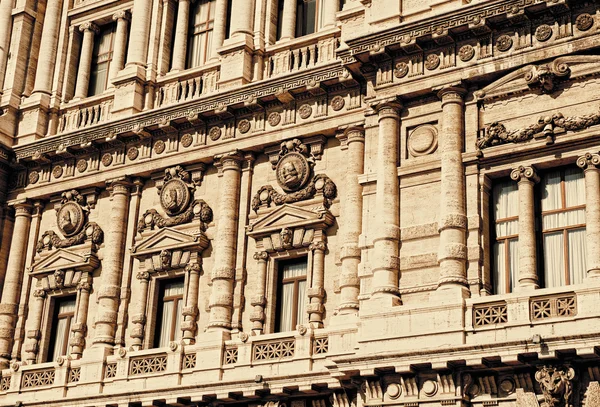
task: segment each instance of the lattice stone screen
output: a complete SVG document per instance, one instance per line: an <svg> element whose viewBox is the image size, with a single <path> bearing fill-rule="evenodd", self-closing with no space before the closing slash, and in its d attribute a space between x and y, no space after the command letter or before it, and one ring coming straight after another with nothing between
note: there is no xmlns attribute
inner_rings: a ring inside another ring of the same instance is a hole
<svg viewBox="0 0 600 407"><path fill-rule="evenodd" d="M549 318L562 317L571 317L577 315L576 295L574 293L570 294L563 294L555 296L538 298L532 298L531 303L531 318L534 320L541 320Z"/></svg>
<svg viewBox="0 0 600 407"><path fill-rule="evenodd" d="M55 369L46 369L40 370L27 372L23 373L22 382L22 388L32 388L44 386L53 385L55 378Z"/></svg>
<svg viewBox="0 0 600 407"><path fill-rule="evenodd" d="M117 364L115 363L109 363L106 365L105 372L105 378L112 378L116 377L117 369Z"/></svg>
<svg viewBox="0 0 600 407"><path fill-rule="evenodd" d="M81 369L80 367L76 367L69 370L68 381L70 383L80 382Z"/></svg>
<svg viewBox="0 0 600 407"><path fill-rule="evenodd" d="M323 337L321 338L315 338L313 344L313 354L317 355L321 354L325 354L328 353L328 337Z"/></svg>
<svg viewBox="0 0 600 407"><path fill-rule="evenodd" d="M11 376L2 376L1 380L0 381L0 391L2 391L4 392L9 390L11 382Z"/></svg>
<svg viewBox="0 0 600 407"><path fill-rule="evenodd" d="M279 340L265 343L255 344L253 350L253 360L257 361L288 358L294 357L295 345L295 339L286 339L284 340Z"/></svg>
<svg viewBox="0 0 600 407"><path fill-rule="evenodd" d="M507 308L506 303L502 302L503 303L484 304L475 306L473 310L473 322L475 327L479 327L484 326L505 323L508 321Z"/></svg>
<svg viewBox="0 0 600 407"><path fill-rule="evenodd" d="M166 370L167 362L167 355L158 355L160 356L155 356L133 359L131 361L129 373L130 376L138 375L155 373L162 372Z"/></svg>
<svg viewBox="0 0 600 407"><path fill-rule="evenodd" d="M237 346L232 348L226 348L225 351L224 360L224 364L233 364L237 363L238 359L238 350Z"/></svg>
<svg viewBox="0 0 600 407"><path fill-rule="evenodd" d="M196 367L196 355L197 354L193 353L192 354L188 354L184 355L182 368L185 369L192 369Z"/></svg>

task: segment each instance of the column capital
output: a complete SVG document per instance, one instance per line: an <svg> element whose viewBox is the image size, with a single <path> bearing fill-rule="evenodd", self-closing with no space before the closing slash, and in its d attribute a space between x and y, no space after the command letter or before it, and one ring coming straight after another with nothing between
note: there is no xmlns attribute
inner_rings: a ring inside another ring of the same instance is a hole
<svg viewBox="0 0 600 407"><path fill-rule="evenodd" d="M36 289L35 291L34 289L33 296L36 298L44 299L46 296L46 291L42 289Z"/></svg>
<svg viewBox="0 0 600 407"><path fill-rule="evenodd" d="M190 263L185 266L184 271L187 273L193 273L200 274L202 270L202 269L201 265L197 262L193 262L195 263Z"/></svg>
<svg viewBox="0 0 600 407"><path fill-rule="evenodd" d="M86 33L84 32L90 31L94 33L94 34L98 34L100 30L99 29L99 28L95 23L91 22L85 22L80 25L79 28L80 31Z"/></svg>
<svg viewBox="0 0 600 407"><path fill-rule="evenodd" d="M119 10L112 15L112 19L113 21L124 20L128 21L131 19L131 15L129 11L127 10Z"/></svg>
<svg viewBox="0 0 600 407"><path fill-rule="evenodd" d="M106 181L107 188L112 196L120 194L128 194L131 186L132 185L130 181L127 177L121 177L119 178L111 179Z"/></svg>
<svg viewBox="0 0 600 407"><path fill-rule="evenodd" d="M322 252L326 251L327 247L327 246L326 242L322 241L317 241L310 244L309 249L309 250L314 251L322 251Z"/></svg>
<svg viewBox="0 0 600 407"><path fill-rule="evenodd" d="M402 107L403 107L401 101L396 97L390 97L388 98L378 99L371 102L370 106L378 115L380 120L384 118L399 118Z"/></svg>
<svg viewBox="0 0 600 407"><path fill-rule="evenodd" d="M31 216L33 210L33 206L30 201L26 199L21 199L23 200L18 200L10 201L6 204L10 207L14 208L15 212L15 216Z"/></svg>
<svg viewBox="0 0 600 407"><path fill-rule="evenodd" d="M136 275L136 279L146 281L146 282L149 281L150 277L150 273L146 271L138 271Z"/></svg>
<svg viewBox="0 0 600 407"><path fill-rule="evenodd" d="M437 93L438 98L442 101L442 106L448 103L455 103L464 104L464 98L467 92L463 87L457 86L445 86L438 90Z"/></svg>
<svg viewBox="0 0 600 407"><path fill-rule="evenodd" d="M255 252L253 256L254 260L259 261L264 261L266 262L268 258L269 257L267 252L265 251L258 251L260 252Z"/></svg>
<svg viewBox="0 0 600 407"><path fill-rule="evenodd" d="M337 130L342 132L338 134L337 133L336 137L341 143L342 147L347 147L348 144L355 142L359 142L364 143L365 141L365 131L363 126L350 126L344 129Z"/></svg>
<svg viewBox="0 0 600 407"><path fill-rule="evenodd" d="M240 171L244 160L244 155L238 150L232 150L234 151L214 156L214 165L220 170L218 171L233 170Z"/></svg>
<svg viewBox="0 0 600 407"><path fill-rule="evenodd" d="M534 167L532 166L520 166L513 170L510 175L511 179L518 182L522 181L536 183L540 181L540 179Z"/></svg>
<svg viewBox="0 0 600 407"><path fill-rule="evenodd" d="M578 158L576 162L577 166L581 168L585 171L586 170L596 170L600 168L600 154L596 153L587 153L582 156Z"/></svg>

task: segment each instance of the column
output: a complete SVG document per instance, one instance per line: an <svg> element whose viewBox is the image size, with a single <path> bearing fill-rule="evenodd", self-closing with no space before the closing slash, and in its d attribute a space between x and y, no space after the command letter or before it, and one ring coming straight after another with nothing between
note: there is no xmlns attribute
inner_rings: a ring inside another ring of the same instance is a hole
<svg viewBox="0 0 600 407"><path fill-rule="evenodd" d="M72 326L72 338L70 343L71 349L70 355L76 359L80 358L83 352L85 344L85 338L87 331L87 321L89 305L89 299L91 288L91 278L89 273L85 273L84 276L77 286L78 293L77 308L75 317L76 319Z"/></svg>
<svg viewBox="0 0 600 407"><path fill-rule="evenodd" d="M129 204L129 183L125 178L107 182L112 201L110 212L106 215L108 219L108 229L105 233L105 243L104 258L102 262L101 284L97 294L98 300L98 309L96 323L95 336L93 340L93 346L109 347L114 345L120 293L121 272L123 265L128 210Z"/></svg>
<svg viewBox="0 0 600 407"><path fill-rule="evenodd" d="M388 102L381 102L376 107L379 126L377 156L377 177L376 194L377 232L373 238L374 248L372 293L375 298L387 297L392 299L391 305L399 303L399 290L398 286L399 276L399 185L397 169L398 158L399 136L400 104L392 100Z"/></svg>
<svg viewBox="0 0 600 407"><path fill-rule="evenodd" d="M163 16L161 24L159 52L158 59L158 69L157 73L160 75L164 75L168 72L171 58L172 36L172 26L175 13L175 7L174 0L163 0Z"/></svg>
<svg viewBox="0 0 600 407"><path fill-rule="evenodd" d="M219 167L221 180L219 187L219 196L217 230L213 244L215 249L214 266L211 277L212 285L209 307L210 311L210 317L208 325L208 330L230 329L233 305L233 285L235 273L235 265L240 184L243 157L239 152L235 151L215 158L215 165Z"/></svg>
<svg viewBox="0 0 600 407"><path fill-rule="evenodd" d="M254 0L232 0L232 6L231 21L231 36L232 38L244 35L245 34L252 35L253 33L252 28L254 16Z"/></svg>
<svg viewBox="0 0 600 407"><path fill-rule="evenodd" d="M127 65L135 65L145 67L148 53L148 45L151 19L152 1L146 0L134 0L132 16L132 21L130 33L130 38L127 56Z"/></svg>
<svg viewBox="0 0 600 407"><path fill-rule="evenodd" d="M253 306L253 310L250 316L250 320L252 321L252 330L257 336L263 333L265 317L264 311L266 304L266 298L265 293L266 287L267 269L268 253L265 251L259 251L252 256L257 263L257 280L256 295L251 300L251 305Z"/></svg>
<svg viewBox="0 0 600 407"><path fill-rule="evenodd" d="M113 21L116 21L116 30L113 51L113 57L110 68L109 79L110 83L124 67L126 54L127 35L128 29L129 14L126 10L122 10L112 15Z"/></svg>
<svg viewBox="0 0 600 407"><path fill-rule="evenodd" d="M331 28L335 27L336 23L336 14L339 10L340 5L338 0L326 0L322 2L324 8L323 13L324 13L323 24L323 28Z"/></svg>
<svg viewBox="0 0 600 407"><path fill-rule="evenodd" d="M181 325L181 328L183 332L183 340L186 345L193 345L195 342L195 337L197 329L197 317L199 312L197 304L198 304L199 290L199 280L202 269L201 265L198 262L198 260L194 260L185 267L185 271L188 276L188 292L186 298L186 304L182 311L183 321Z"/></svg>
<svg viewBox="0 0 600 407"><path fill-rule="evenodd" d="M17 314L18 304L24 272L24 268L26 257L29 232L31 220L32 205L25 201L21 201L13 204L15 211L15 217L12 240L0 305L0 366L6 368L10 362L12 345Z"/></svg>
<svg viewBox="0 0 600 407"><path fill-rule="evenodd" d="M185 69L187 50L188 34L190 6L190 0L178 0L178 7L173 50L172 71L180 71Z"/></svg>
<svg viewBox="0 0 600 407"><path fill-rule="evenodd" d="M340 303L338 310L340 314L356 313L359 306L358 297L360 290L360 283L358 275L358 269L361 258L361 251L358 246L360 234L362 230L362 212L363 206L362 187L359 182L358 177L364 172L364 151L365 145L364 128L350 128L345 131L343 135L339 137L342 141L342 148L346 150L346 162L345 193L343 201L343 215L340 259L341 263L340 286Z"/></svg>
<svg viewBox="0 0 600 407"><path fill-rule="evenodd" d="M323 312L324 314L323 300L325 292L324 289L324 273L326 242L324 241L317 241L312 243L309 248L313 253L313 261L311 287L306 291L309 298L309 303L307 306L307 311L309 315L309 321L314 328L323 328Z"/></svg>
<svg viewBox="0 0 600 407"><path fill-rule="evenodd" d="M438 259L440 266L440 273L438 281L438 289L458 289L464 298L468 296L466 269L467 252L466 241L467 219L466 215L465 184L464 168L462 162L462 155L464 139L464 89L449 87L439 91L437 96L441 98L442 112L442 125L439 140L439 148L441 159L441 184L439 232L440 236Z"/></svg>
<svg viewBox="0 0 600 407"><path fill-rule="evenodd" d="M226 33L227 7L227 0L216 0L214 25L212 41L211 48L211 59L218 59L219 57L217 50L222 46L225 39Z"/></svg>
<svg viewBox="0 0 600 407"><path fill-rule="evenodd" d="M600 178L600 154L594 153L588 153L583 156L578 158L577 165L584 170L586 193L586 224L587 274L588 277L600 277Z"/></svg>
<svg viewBox="0 0 600 407"><path fill-rule="evenodd" d="M0 2L0 94L2 93L10 45L12 26L12 11L14 0L4 0Z"/></svg>
<svg viewBox="0 0 600 407"><path fill-rule="evenodd" d="M40 92L50 94L52 90L52 83L56 58L58 41L60 20L62 5L62 0L48 0L46 9L41 38L39 55L33 92Z"/></svg>
<svg viewBox="0 0 600 407"><path fill-rule="evenodd" d="M39 341L41 338L41 334L40 330L46 294L44 290L40 289L36 289L33 293L34 300L31 303L28 317L30 325L33 329L28 330L26 334L27 342L25 346L26 355L25 359L29 365L37 362L37 357L39 350Z"/></svg>
<svg viewBox="0 0 600 407"><path fill-rule="evenodd" d="M296 0L279 0L284 1L282 21L281 40L287 40L295 38L296 26L296 13L297 9Z"/></svg>
<svg viewBox="0 0 600 407"><path fill-rule="evenodd" d="M538 283L536 253L535 217L534 208L534 185L539 182L539 178L535 170L532 166L526 167L520 166L509 174L513 180L518 182L519 204L518 240L519 262L519 273L517 290L528 289L534 289L539 287Z"/></svg>
<svg viewBox="0 0 600 407"><path fill-rule="evenodd" d="M143 347L144 333L146 321L146 315L148 292L150 275L146 270L141 270L136 274L136 278L140 283L140 296L136 307L133 311L137 311L132 316L132 322L135 327L131 330L132 346L135 350L141 350Z"/></svg>
<svg viewBox="0 0 600 407"><path fill-rule="evenodd" d="M94 36L100 31L94 23L89 22L82 24L79 28L83 34L82 49L81 51L74 98L86 98L88 95L88 91L93 53L94 45Z"/></svg>

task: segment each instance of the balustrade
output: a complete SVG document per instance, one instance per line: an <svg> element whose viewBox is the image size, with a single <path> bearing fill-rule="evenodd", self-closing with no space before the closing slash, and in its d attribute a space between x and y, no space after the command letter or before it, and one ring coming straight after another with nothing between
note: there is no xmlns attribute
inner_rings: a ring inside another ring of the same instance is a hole
<svg viewBox="0 0 600 407"><path fill-rule="evenodd" d="M336 59L335 50L339 44L338 38L326 38L310 43L302 42L289 45L284 49L278 48L276 50L268 51L266 56L264 78L269 78L281 75L293 73L313 68L319 65L334 61Z"/></svg>
<svg viewBox="0 0 600 407"><path fill-rule="evenodd" d="M159 83L155 95L154 107L157 108L189 101L200 98L202 96L215 92L218 87L217 83L219 78L219 71L212 68L211 70L202 72L194 71L172 78L165 79Z"/></svg>
<svg viewBox="0 0 600 407"><path fill-rule="evenodd" d="M109 98L104 98L100 100L95 99L84 103L79 103L73 106L69 106L61 110L58 127L58 133L65 133L85 128L109 121L111 119L111 115L113 104L113 97L111 94Z"/></svg>

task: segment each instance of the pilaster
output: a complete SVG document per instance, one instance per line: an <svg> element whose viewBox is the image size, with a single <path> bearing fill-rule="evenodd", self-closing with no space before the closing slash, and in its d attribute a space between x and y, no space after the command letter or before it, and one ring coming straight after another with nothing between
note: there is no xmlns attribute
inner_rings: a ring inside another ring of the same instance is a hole
<svg viewBox="0 0 600 407"><path fill-rule="evenodd" d="M586 230L587 278L596 278L600 277L600 192L600 154L596 153L588 153L578 158L577 165L583 170L585 178L586 200Z"/></svg>

